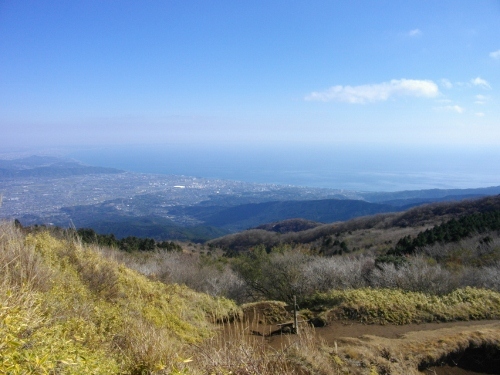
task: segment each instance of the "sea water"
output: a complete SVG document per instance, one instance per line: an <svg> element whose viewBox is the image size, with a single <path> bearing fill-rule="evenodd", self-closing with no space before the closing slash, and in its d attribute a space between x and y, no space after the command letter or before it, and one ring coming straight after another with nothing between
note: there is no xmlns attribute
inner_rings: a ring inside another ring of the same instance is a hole
<svg viewBox="0 0 500 375"><path fill-rule="evenodd" d="M456 148L452 149L415 147L319 146L261 145L215 145L163 144L161 145L129 145L92 148L81 148L68 153L70 157L90 165L112 167L134 172L181 175L217 179L225 179L250 182L364 191L389 191L488 187L500 185L500 152L494 148Z"/></svg>

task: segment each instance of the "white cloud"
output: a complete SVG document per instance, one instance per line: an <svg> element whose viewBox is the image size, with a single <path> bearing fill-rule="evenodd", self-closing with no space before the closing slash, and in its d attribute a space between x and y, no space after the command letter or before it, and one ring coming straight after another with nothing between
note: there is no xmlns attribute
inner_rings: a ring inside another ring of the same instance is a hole
<svg viewBox="0 0 500 375"><path fill-rule="evenodd" d="M441 82L441 86L446 87L444 88L450 89L454 86L453 85L448 79L441 79L440 82Z"/></svg>
<svg viewBox="0 0 500 375"><path fill-rule="evenodd" d="M433 81L427 80L400 79L382 83L356 86L344 86L338 85L321 92L313 92L305 97L305 100L314 101L336 101L356 104L369 102L384 101L394 96L436 97L439 93L438 87Z"/></svg>
<svg viewBox="0 0 500 375"><path fill-rule="evenodd" d="M435 108L439 110L450 111L455 112L460 114L464 112L466 110L462 107L457 105L450 105L446 106Z"/></svg>
<svg viewBox="0 0 500 375"><path fill-rule="evenodd" d="M411 37L416 37L422 35L422 31L421 30L417 28L418 29L414 29L412 30L407 34Z"/></svg>
<svg viewBox="0 0 500 375"><path fill-rule="evenodd" d="M483 88L491 89L491 87L489 83L485 80L479 77L476 78L471 80L471 83L475 86L479 86Z"/></svg>
<svg viewBox="0 0 500 375"><path fill-rule="evenodd" d="M489 98L487 96L481 95L476 95L476 99L475 104L481 104L481 105L486 103L486 102Z"/></svg>
<svg viewBox="0 0 500 375"><path fill-rule="evenodd" d="M465 109L464 108L457 105L452 105L454 106L448 106L447 109L453 111L454 111L461 114L462 113L463 113Z"/></svg>
<svg viewBox="0 0 500 375"><path fill-rule="evenodd" d="M486 115L482 112L478 112L474 114L479 117L483 117Z"/></svg>
<svg viewBox="0 0 500 375"><path fill-rule="evenodd" d="M492 52L488 55L492 58L498 60L500 60L500 50L498 50L493 52Z"/></svg>

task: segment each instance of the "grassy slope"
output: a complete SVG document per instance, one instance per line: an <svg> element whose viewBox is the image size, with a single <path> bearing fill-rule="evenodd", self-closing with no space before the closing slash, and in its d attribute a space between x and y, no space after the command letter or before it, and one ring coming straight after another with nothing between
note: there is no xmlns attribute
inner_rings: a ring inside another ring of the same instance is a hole
<svg viewBox="0 0 500 375"><path fill-rule="evenodd" d="M168 285L151 281L131 270L103 257L94 249L83 247L73 240L56 239L46 232L24 237L9 224L2 224L0 231L1 260L3 265L0 282L0 325L0 373L44 373L85 374L148 373L169 369L169 374L183 360L178 354L183 344L199 341L211 335L212 327L209 321L227 319L238 313L238 309L231 301L213 298L178 285Z"/></svg>

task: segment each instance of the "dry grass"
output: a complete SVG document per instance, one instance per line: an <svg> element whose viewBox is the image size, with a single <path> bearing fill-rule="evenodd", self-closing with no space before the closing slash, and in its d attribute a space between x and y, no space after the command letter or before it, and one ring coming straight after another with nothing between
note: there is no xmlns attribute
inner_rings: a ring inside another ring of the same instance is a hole
<svg viewBox="0 0 500 375"><path fill-rule="evenodd" d="M316 334L313 328L306 325L300 328L300 335L289 335L280 348L274 348L268 344L264 337L252 335L251 328L255 328L256 324L250 322L240 323L229 326L225 326L218 335L200 345L196 345L193 355L193 364L190 368L197 374L226 375L230 374L239 375L330 375L342 374L347 369L340 357L333 353Z"/></svg>
<svg viewBox="0 0 500 375"><path fill-rule="evenodd" d="M210 336L213 328L209 320L220 321L233 319L241 312L234 303L223 298L216 299L204 294L197 293L185 287L154 282L114 261L103 257L93 247L85 247L72 240L56 239L47 232L34 233L25 236L7 222L0 225L0 243L3 266L0 270L0 297L1 313L0 330L3 338L0 373L17 373L17 367L31 369L30 373L99 374L117 374L175 373L184 344L200 341Z"/></svg>
<svg viewBox="0 0 500 375"><path fill-rule="evenodd" d="M20 231L15 226L10 223L0 222L0 262L2 282L12 286L17 286L28 285L36 290L45 291L50 287L50 281L52 274L51 268L45 265L41 256L35 252L33 247L31 247L23 241L24 237Z"/></svg>
<svg viewBox="0 0 500 375"><path fill-rule="evenodd" d="M267 344L263 337L255 336L250 335L249 327L241 323L235 325L225 327L221 333L199 345L195 345L194 358L194 365L201 374L226 375L230 374L239 375L249 375L300 374L288 359L284 350L272 350Z"/></svg>
<svg viewBox="0 0 500 375"><path fill-rule="evenodd" d="M312 328L301 327L301 335L289 335L282 348L272 349L265 338L250 334L250 322L244 321L224 326L217 335L211 322L239 319L242 311L231 301L195 292L183 286L152 281L112 259L101 255L101 249L83 246L72 240L57 239L45 232L25 236L10 223L1 223L0 229L0 373L17 374L186 374L240 375L297 374L301 375L372 374L417 374L419 365L435 363L452 352L463 350L469 346L500 345L500 324L495 324L408 334L395 340L369 336L356 339L340 339L337 346L328 346ZM448 319L450 311L456 311L453 316L482 317L500 307L500 298L493 292L470 288L442 297L437 297L386 290L378 291L368 290L348 291L326 294L315 302L331 303L329 307L355 307L367 317L380 320L383 314L394 313L394 319L412 319L397 309L398 304L411 311L422 311ZM263 307L255 304L244 307L249 311L266 312L266 321L279 320L286 312L282 303L266 303ZM433 304L437 310L425 310ZM420 306L412 310L416 302Z"/></svg>
<svg viewBox="0 0 500 375"><path fill-rule="evenodd" d="M494 291L467 287L463 289L459 289L442 296L431 295L417 292L409 292L391 289L372 289L368 288L352 290L334 290L327 293L318 293L307 302L310 308L321 312L321 316L327 320L332 319L350 319L368 323L385 324L389 323L396 324L402 324L439 321L494 319L500 318L500 293Z"/></svg>

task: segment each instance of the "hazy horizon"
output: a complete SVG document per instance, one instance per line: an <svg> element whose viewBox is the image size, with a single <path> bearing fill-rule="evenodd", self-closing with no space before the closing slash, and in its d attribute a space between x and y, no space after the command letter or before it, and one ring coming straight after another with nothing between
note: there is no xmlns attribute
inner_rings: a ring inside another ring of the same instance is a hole
<svg viewBox="0 0 500 375"><path fill-rule="evenodd" d="M404 185L448 187L498 182L500 141L500 107L498 91L500 84L500 2L492 0L479 1L333 1L289 2L285 1L217 2L178 1L110 2L97 1L49 2L7 0L0 2L0 154L41 151L46 152L131 148L136 158L144 158L141 168L146 169L153 149L178 148L172 168L186 174L224 176L319 185L338 184L370 188L374 184L391 190ZM123 164L115 154L113 164Z"/></svg>
<svg viewBox="0 0 500 375"><path fill-rule="evenodd" d="M496 186L500 185L497 162L500 158L500 150L491 148L472 151L465 151L460 149L446 150L432 148L422 149L366 147L361 149L349 147L318 147L314 148L267 145L218 149L208 145L189 148L185 145L176 145L111 147L75 150L65 155L92 165L118 168L134 172L184 175L197 177L235 180L248 182L365 191L399 191L403 190L471 188Z"/></svg>

